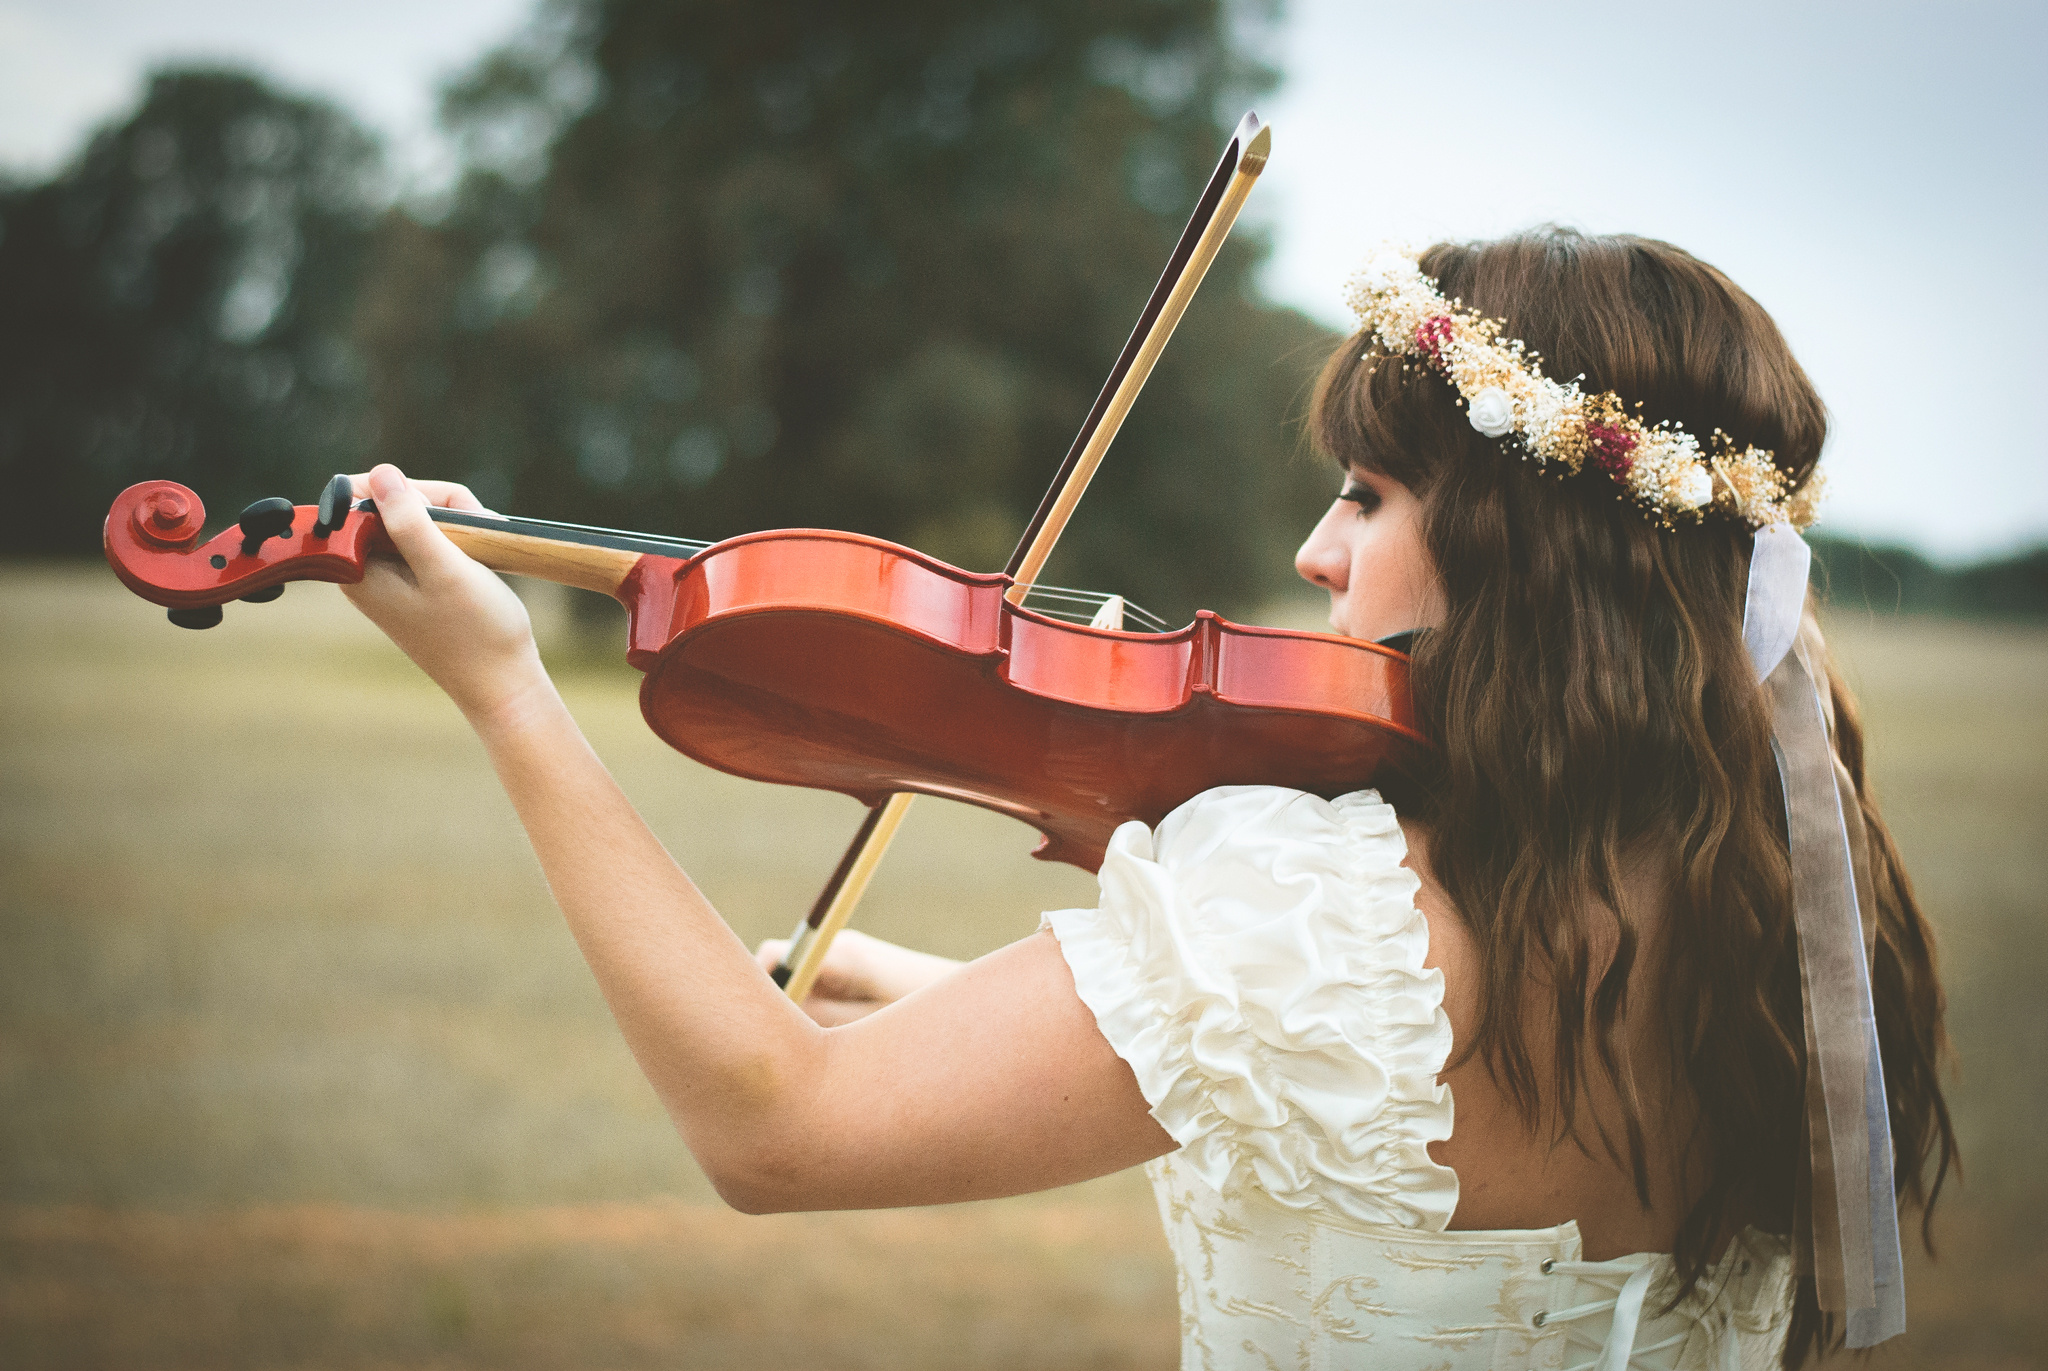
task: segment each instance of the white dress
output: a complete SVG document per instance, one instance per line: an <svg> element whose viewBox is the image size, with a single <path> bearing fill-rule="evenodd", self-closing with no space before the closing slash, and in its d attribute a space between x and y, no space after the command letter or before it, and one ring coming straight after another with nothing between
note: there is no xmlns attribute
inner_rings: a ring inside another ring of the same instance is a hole
<svg viewBox="0 0 2048 1371"><path fill-rule="evenodd" d="M1602 1371L1775 1367L1790 1311L1791 1265L1785 1241L1750 1230L1731 1246L1705 1286L1667 1311L1678 1285L1668 1253L1583 1262L1576 1224L1536 1230L1449 1231L1459 1180L1426 1151L1453 1130L1452 1094L1437 1078L1453 1046L1440 972L1423 968L1429 940L1394 810L1369 790L1332 800L1270 787L1226 787L1195 797L1151 831L1134 821L1116 831L1100 871L1101 905L1046 914L1085 1001L1115 1051L1133 1068L1153 1115L1181 1146L1147 1166L1177 1265L1184 1368L1408 1368L1450 1371L1521 1367Z"/></svg>

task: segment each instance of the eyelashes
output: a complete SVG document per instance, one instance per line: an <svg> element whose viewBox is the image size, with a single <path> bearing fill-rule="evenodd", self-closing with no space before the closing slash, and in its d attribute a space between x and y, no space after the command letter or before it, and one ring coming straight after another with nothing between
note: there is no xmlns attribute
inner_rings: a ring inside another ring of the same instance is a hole
<svg viewBox="0 0 2048 1371"><path fill-rule="evenodd" d="M1362 512L1369 513L1378 508L1381 502L1378 496L1370 487L1360 484L1347 484L1337 498L1357 504Z"/></svg>

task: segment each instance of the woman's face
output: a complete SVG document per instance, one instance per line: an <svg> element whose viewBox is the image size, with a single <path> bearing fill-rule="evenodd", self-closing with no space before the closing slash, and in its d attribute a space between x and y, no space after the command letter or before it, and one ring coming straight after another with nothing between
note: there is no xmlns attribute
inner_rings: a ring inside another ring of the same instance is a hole
<svg viewBox="0 0 2048 1371"><path fill-rule="evenodd" d="M1341 494L1298 551L1295 564L1300 576L1331 594L1330 623L1338 634L1371 641L1413 629L1435 627L1444 617L1443 594L1421 538L1422 503L1404 485L1372 472L1354 471L1346 478Z"/></svg>

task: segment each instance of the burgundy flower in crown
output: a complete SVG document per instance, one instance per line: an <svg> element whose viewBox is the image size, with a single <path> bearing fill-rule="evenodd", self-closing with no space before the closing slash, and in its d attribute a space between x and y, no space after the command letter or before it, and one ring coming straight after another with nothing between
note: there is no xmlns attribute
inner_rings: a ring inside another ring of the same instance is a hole
<svg viewBox="0 0 2048 1371"><path fill-rule="evenodd" d="M1452 340L1454 328L1453 321L1448 315L1439 314L1423 321L1415 331L1416 347L1433 363L1441 364L1441 349Z"/></svg>
<svg viewBox="0 0 2048 1371"><path fill-rule="evenodd" d="M1598 469L1616 477L1626 477L1634 463L1631 455L1638 444L1634 436L1616 426L1589 421L1585 429L1588 442L1588 458Z"/></svg>
<svg viewBox="0 0 2048 1371"><path fill-rule="evenodd" d="M1757 528L1788 521L1801 529L1812 522L1822 484L1818 471L1793 492L1769 452L1752 446L1739 447L1720 431L1712 435L1710 450L1676 424L1644 425L1612 391L1589 396L1576 381L1560 383L1544 376L1538 359L1518 340L1503 336L1503 324L1446 299L1409 252L1390 248L1376 253L1353 283L1349 302L1376 347L1386 353L1420 357L1445 376L1459 393L1474 430L1517 446L1526 460L1573 475L1589 469L1612 483L1652 520L1666 527L1698 522L1714 512L1738 518Z"/></svg>

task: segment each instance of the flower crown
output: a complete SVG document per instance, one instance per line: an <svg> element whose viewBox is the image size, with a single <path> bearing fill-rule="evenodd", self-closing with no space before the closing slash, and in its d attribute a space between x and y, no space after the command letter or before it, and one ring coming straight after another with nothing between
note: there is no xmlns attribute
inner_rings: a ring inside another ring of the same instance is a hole
<svg viewBox="0 0 2048 1371"><path fill-rule="evenodd" d="M1446 300L1409 251L1389 249L1378 252L1352 282L1346 301L1383 352L1421 358L1456 386L1473 428L1490 437L1518 439L1525 456L1542 466L1576 474L1589 466L1607 476L1655 522L1670 529L1681 522L1697 523L1716 510L1759 528L1785 521L1802 530L1813 522L1823 481L1817 469L1797 491L1790 491L1770 452L1751 446L1738 449L1725 433L1714 431L1710 452L1676 423L1643 424L1612 391L1588 395L1574 381L1561 384L1542 375L1539 358L1519 340L1502 338L1503 324Z"/></svg>

